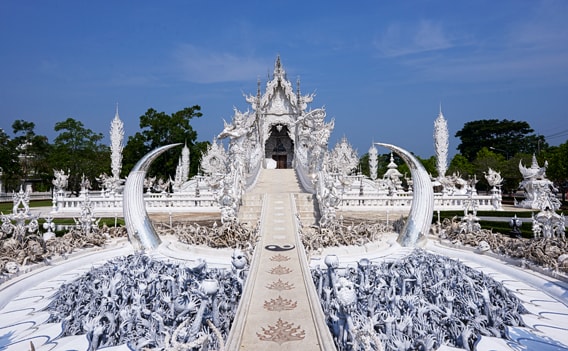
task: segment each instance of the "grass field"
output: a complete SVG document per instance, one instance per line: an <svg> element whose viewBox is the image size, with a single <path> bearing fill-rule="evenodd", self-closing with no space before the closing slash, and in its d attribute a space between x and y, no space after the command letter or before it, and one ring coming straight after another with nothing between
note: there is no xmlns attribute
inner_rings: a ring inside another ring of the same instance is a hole
<svg viewBox="0 0 568 351"><path fill-rule="evenodd" d="M30 201L30 208L43 207L47 207L52 206L52 200L40 200L38 201ZM13 204L10 202L4 202L0 204L0 212L3 214L12 214ZM52 221L57 225L74 225L75 223L74 218L57 218ZM100 219L99 223L101 226L105 224L110 227L115 225L115 217L105 217ZM117 218L116 220L117 226L124 226L124 218ZM45 218L39 218L38 221L40 226L45 222Z"/></svg>
<svg viewBox="0 0 568 351"><path fill-rule="evenodd" d="M510 230L509 221L515 215L523 220L523 224L521 230L523 237L532 237L533 234L531 228L530 218L535 211L477 211L477 217L503 217L503 221L496 222L494 221L479 221L483 229L488 229L505 234L509 234ZM460 218L464 215L463 211L440 211L440 217L442 221L445 218L451 218L456 217ZM52 201L50 200L30 201L30 208L52 206ZM11 214L13 205L11 202L0 203L0 212L4 214ZM71 225L75 224L73 218L58 218L52 222L63 225ZM115 217L100 218L100 225L114 226L115 222ZM124 218L117 218L117 226L124 225ZM439 220L435 211L433 218L433 223ZM39 218L40 226L45 221Z"/></svg>

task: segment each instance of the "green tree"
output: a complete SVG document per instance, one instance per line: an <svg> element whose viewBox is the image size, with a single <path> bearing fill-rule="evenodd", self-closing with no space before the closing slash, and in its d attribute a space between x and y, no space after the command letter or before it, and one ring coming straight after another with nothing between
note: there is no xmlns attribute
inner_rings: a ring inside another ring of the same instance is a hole
<svg viewBox="0 0 568 351"><path fill-rule="evenodd" d="M477 189L483 191L489 191L490 187L484 175L488 172L489 168L490 168L498 172L503 169L503 166L505 162L505 156L496 153L490 150L486 147L483 147L477 152L475 160L473 161L474 171L475 176L478 180ZM504 180L503 188L508 188L507 179Z"/></svg>
<svg viewBox="0 0 568 351"><path fill-rule="evenodd" d="M484 147L501 152L507 159L513 156L517 153L531 153L535 152L540 148L545 148L547 145L543 136L533 134L534 131L527 122L521 121L488 119L486 120L478 120L465 123L463 128L454 135L462 140L457 148L470 162L474 160L478 151Z"/></svg>
<svg viewBox="0 0 568 351"><path fill-rule="evenodd" d="M0 127L0 172L2 172L2 180L4 188L0 190L7 192L16 190L20 183L20 179L21 170L18 157L18 152L13 146L13 142L7 133Z"/></svg>
<svg viewBox="0 0 568 351"><path fill-rule="evenodd" d="M437 177L438 175L438 171L436 167L436 158L435 156L431 156L430 158L424 159L417 157L420 161L428 173L433 177Z"/></svg>
<svg viewBox="0 0 568 351"><path fill-rule="evenodd" d="M361 172L364 176L370 177L369 155L370 154L366 153L360 157L359 162L358 169L362 171Z"/></svg>
<svg viewBox="0 0 568 351"><path fill-rule="evenodd" d="M451 160L447 170L446 175L459 174L465 179L467 179L475 174L475 169L473 164L464 156L460 154L456 154Z"/></svg>
<svg viewBox="0 0 568 351"><path fill-rule="evenodd" d="M420 162L424 167L427 173L428 173L433 177L437 177L438 173L436 166L436 156L431 156L430 158L424 159L416 155L414 155ZM396 155L394 155L394 159L396 164L398 165L398 169L400 173L401 173L406 177L411 178L411 172L408 166L404 161L404 160ZM387 164L390 163L390 154L389 156L389 160Z"/></svg>
<svg viewBox="0 0 568 351"><path fill-rule="evenodd" d="M110 173L110 151L109 147L100 143L103 138L102 133L96 133L89 129L84 127L83 123L72 118L66 120L55 124L54 130L61 133L54 140L50 161L54 169L62 169L69 172L68 189L77 195L80 188L83 174L90 182L94 189L98 186L95 180L102 172Z"/></svg>
<svg viewBox="0 0 568 351"><path fill-rule="evenodd" d="M35 123L22 120L15 120L12 125L14 136L12 143L15 150L17 150L21 169L20 176L23 181L34 183L34 190L39 190L44 191L48 190L51 185L51 171L48 160L50 149L50 145L46 136L36 135L35 130Z"/></svg>
<svg viewBox="0 0 568 351"><path fill-rule="evenodd" d="M387 172L391 154L390 153L386 153L384 154L378 154L377 157L377 164L378 162L377 171L377 176L379 179L383 177L386 172ZM398 155L393 153L394 162L398 165L404 165L404 162Z"/></svg>
<svg viewBox="0 0 568 351"><path fill-rule="evenodd" d="M124 176L127 176L136 163L146 154L152 150L165 145L176 143L186 143L190 151L190 176L195 175L198 171L198 167L201 156L206 150L208 142L196 142L197 134L190 125L191 118L201 117L200 106L194 105L169 115L164 112L158 112L151 108L147 110L145 114L141 116L139 125L141 130L129 138L124 150L123 157L123 166L122 171ZM149 171L149 175L156 176L166 179L175 175L175 171L181 152L181 148L175 148L167 151L157 159L153 163Z"/></svg>
<svg viewBox="0 0 568 351"><path fill-rule="evenodd" d="M542 152L539 156L543 159L548 161L548 167L546 172L547 176L555 185L562 194L562 201L566 201L566 193L568 190L568 140L566 142L556 147L550 147Z"/></svg>
<svg viewBox="0 0 568 351"><path fill-rule="evenodd" d="M390 162L390 153L384 154L377 154L377 178L381 179L388 169L388 166ZM370 177L369 154L365 153L360 159L359 164L359 168L363 174ZM395 154L393 154L394 161L398 166L400 172L400 166L404 165L404 161Z"/></svg>

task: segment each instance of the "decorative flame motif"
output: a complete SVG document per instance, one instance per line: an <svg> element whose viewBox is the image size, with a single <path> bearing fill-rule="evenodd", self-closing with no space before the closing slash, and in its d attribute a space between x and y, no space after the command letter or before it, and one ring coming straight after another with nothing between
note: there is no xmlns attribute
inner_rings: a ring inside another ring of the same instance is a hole
<svg viewBox="0 0 568 351"><path fill-rule="evenodd" d="M279 318L274 327L269 325L267 329L263 327L263 333L256 333L260 340L265 341L272 341L277 343L281 345L285 342L302 340L305 336L305 332L300 326L294 327L292 323L286 322Z"/></svg>
<svg viewBox="0 0 568 351"><path fill-rule="evenodd" d="M279 265L276 267L275 267L268 272L271 274L282 275L291 273L292 271L292 270L286 267Z"/></svg>
<svg viewBox="0 0 568 351"><path fill-rule="evenodd" d="M264 308L268 310L269 311L278 311L278 312L286 310L292 310L296 308L297 306L297 301L293 301L289 299L285 299L280 296L278 296L278 298L267 301L264 302Z"/></svg>
<svg viewBox="0 0 568 351"><path fill-rule="evenodd" d="M291 290L295 288L294 285L286 281L287 282L285 282L280 279L277 280L279 281L276 281L266 286L268 289L282 291L287 290Z"/></svg>
<svg viewBox="0 0 568 351"><path fill-rule="evenodd" d="M289 256L285 256L280 254L276 255L275 255L270 258L271 261L282 262L291 260Z"/></svg>

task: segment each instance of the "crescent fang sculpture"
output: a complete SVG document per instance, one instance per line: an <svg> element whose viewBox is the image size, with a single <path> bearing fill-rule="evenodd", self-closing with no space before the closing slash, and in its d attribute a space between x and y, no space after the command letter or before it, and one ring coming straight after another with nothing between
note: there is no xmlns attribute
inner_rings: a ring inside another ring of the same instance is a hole
<svg viewBox="0 0 568 351"><path fill-rule="evenodd" d="M162 243L153 227L146 210L143 195L143 186L146 173L152 162L161 154L165 151L176 146L181 145L181 142L160 147L150 152L140 159L134 167L126 180L123 197L123 213L130 243L138 250L143 249L155 249Z"/></svg>
<svg viewBox="0 0 568 351"><path fill-rule="evenodd" d="M382 143L374 143L387 148L397 153L403 159L410 169L413 183L414 193L413 200L409 214L408 220L403 230L400 234L397 240L399 244L406 247L411 246L415 246L421 234L426 236L430 229L433 215L434 205L434 200L433 189L429 174L426 171L421 162L408 151L394 145Z"/></svg>

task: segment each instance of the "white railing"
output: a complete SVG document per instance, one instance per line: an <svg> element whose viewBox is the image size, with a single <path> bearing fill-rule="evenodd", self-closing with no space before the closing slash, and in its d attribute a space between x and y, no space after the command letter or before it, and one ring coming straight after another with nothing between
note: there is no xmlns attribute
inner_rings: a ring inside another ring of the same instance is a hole
<svg viewBox="0 0 568 351"><path fill-rule="evenodd" d="M146 208L148 212L178 212L187 211L216 212L220 210L217 201L213 195L198 196L183 194L145 194L144 197ZM99 197L89 196L90 203L95 213L122 213L122 195L116 195L113 197ZM75 197L69 198L59 197L53 207L53 213L80 213L82 205L85 201L85 197Z"/></svg>
<svg viewBox="0 0 568 351"><path fill-rule="evenodd" d="M216 212L220 210L216 197L211 193L203 193L199 196L187 193L160 194L152 193L144 195L147 211L152 213L161 212L181 212L185 211L206 212ZM378 194L367 194L361 195L351 192L343 195L338 209L344 211L364 211L375 210L394 211L398 210L405 211L410 210L413 198L413 193L399 193L394 195ZM439 193L434 193L434 210L463 210L468 206L473 209L472 204L478 211L489 211L502 210L502 203L500 194L478 195L446 195ZM122 195L116 195L107 197L97 196L89 193L89 200L95 213L122 213ZM74 197L66 197L58 194L53 206L53 213L80 214L82 205L85 200L84 196ZM297 174L302 183L306 188L305 182L311 183L311 179L302 170L302 166L296 165Z"/></svg>
<svg viewBox="0 0 568 351"><path fill-rule="evenodd" d="M295 166L295 170L299 180L304 189L305 190L310 193L315 194L316 191L313 183L313 179L310 176L307 167L306 167L300 163L302 162L296 162Z"/></svg>
<svg viewBox="0 0 568 351"><path fill-rule="evenodd" d="M29 198L31 201L36 200L50 200L52 199L52 195L51 191L47 191L49 192L33 192L29 193ZM9 193L0 192L0 202L12 202L13 200L14 192L7 192ZM18 194L17 190L15 193Z"/></svg>
<svg viewBox="0 0 568 351"><path fill-rule="evenodd" d="M404 210L410 210L413 198L412 193L404 193L392 195L364 195L360 196L346 195L342 197L339 209L345 211L387 210L393 210L397 209ZM434 194L434 210L464 210L473 200L475 207L478 211L489 211L502 210L501 196L492 195L474 195L471 197L468 195L450 195L439 194Z"/></svg>
<svg viewBox="0 0 568 351"><path fill-rule="evenodd" d="M152 194L148 196L144 195L147 210L150 211L153 209L161 209L167 208L173 211L182 211L186 209L192 209L204 208L209 209L214 208L218 208L217 201L213 196L201 196L197 197L193 195L175 194L165 197L160 195L156 196Z"/></svg>
<svg viewBox="0 0 568 351"><path fill-rule="evenodd" d="M247 175L245 189L248 190L254 187L255 186L259 176L262 164L260 161L255 163L257 164L251 169Z"/></svg>

